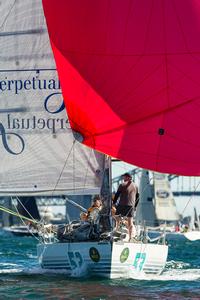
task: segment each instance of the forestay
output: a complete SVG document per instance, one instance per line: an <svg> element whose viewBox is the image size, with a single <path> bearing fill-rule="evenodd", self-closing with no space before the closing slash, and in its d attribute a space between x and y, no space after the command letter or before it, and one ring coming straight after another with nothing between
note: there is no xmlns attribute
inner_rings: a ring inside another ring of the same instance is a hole
<svg viewBox="0 0 200 300"><path fill-rule="evenodd" d="M0 195L58 194L72 194L97 193L101 185L104 161L104 155L96 153L92 150L76 142L74 145L74 140L66 114L59 82L49 42L41 0L23 0L17 1L7 0L1 3L0 39L1 43L0 58L0 159Z"/></svg>

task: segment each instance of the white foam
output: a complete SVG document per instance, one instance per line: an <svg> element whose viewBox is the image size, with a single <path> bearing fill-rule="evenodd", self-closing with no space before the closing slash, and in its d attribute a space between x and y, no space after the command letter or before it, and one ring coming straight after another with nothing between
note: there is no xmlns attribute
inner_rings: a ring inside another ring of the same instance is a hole
<svg viewBox="0 0 200 300"><path fill-rule="evenodd" d="M23 272L23 269L15 268L11 269L6 269L0 270L0 274L8 274L19 273Z"/></svg>
<svg viewBox="0 0 200 300"><path fill-rule="evenodd" d="M160 279L156 279L159 280L165 280L182 281L192 281L199 280L200 278L200 269L184 269L186 270L180 269L174 269L172 270L168 270L164 272L160 275Z"/></svg>
<svg viewBox="0 0 200 300"><path fill-rule="evenodd" d="M127 278L130 278L140 280L145 280L150 281L148 280L159 281L196 281L200 280L200 269L188 268L189 264L182 262L169 261L167 266L171 265L171 268L164 270L162 274L158 275L150 274L146 274L140 271L135 271L127 274ZM43 269L37 266L33 266L28 268L24 268L20 265L15 264L11 263L0 263L0 274L10 274L17 273L31 275L43 275L50 274L67 275L68 272L64 269L58 269L60 270L52 269ZM74 272L73 277L79 277L80 273ZM184 267L188 267L185 270ZM5 269L1 269L1 267L4 268Z"/></svg>
<svg viewBox="0 0 200 300"><path fill-rule="evenodd" d="M179 269L188 268L190 267L190 263L187 263L183 261L178 261L170 260L172 261L168 261L166 264L166 269Z"/></svg>
<svg viewBox="0 0 200 300"><path fill-rule="evenodd" d="M46 274L63 274L63 275L67 274L67 271L64 269L58 269L60 270L52 269L43 269L40 267L33 267L31 268L23 269L23 272L27 274L39 275Z"/></svg>
<svg viewBox="0 0 200 300"><path fill-rule="evenodd" d="M200 269L184 269L186 270L180 269L173 269L169 270L165 270L162 274L158 275L151 274L147 274L139 272L136 274L131 274L131 278L133 279L142 280L147 280L164 281L198 281L200 278Z"/></svg>
<svg viewBox="0 0 200 300"><path fill-rule="evenodd" d="M11 263L0 263L0 266L7 266L5 267L12 266L19 266L17 264Z"/></svg>

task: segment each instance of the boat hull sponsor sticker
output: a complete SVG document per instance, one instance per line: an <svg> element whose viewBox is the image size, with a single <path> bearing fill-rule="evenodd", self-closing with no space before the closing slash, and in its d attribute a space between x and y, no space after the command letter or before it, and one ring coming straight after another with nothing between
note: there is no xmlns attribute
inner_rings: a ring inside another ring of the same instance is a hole
<svg viewBox="0 0 200 300"><path fill-rule="evenodd" d="M120 258L120 262L123 263L128 259L129 255L129 248L124 248L122 252L121 253Z"/></svg>
<svg viewBox="0 0 200 300"><path fill-rule="evenodd" d="M72 252L73 251L69 251L68 254L69 261L71 268L71 269L80 268L83 264L83 259L81 255L78 251Z"/></svg>
<svg viewBox="0 0 200 300"><path fill-rule="evenodd" d="M100 258L100 255L97 249L93 247L91 249L90 247L89 253L91 260L93 260L95 262L99 262Z"/></svg>
<svg viewBox="0 0 200 300"><path fill-rule="evenodd" d="M136 253L135 259L133 265L137 271L138 269L140 272L143 268L146 258L146 253L142 253L138 252L140 253Z"/></svg>

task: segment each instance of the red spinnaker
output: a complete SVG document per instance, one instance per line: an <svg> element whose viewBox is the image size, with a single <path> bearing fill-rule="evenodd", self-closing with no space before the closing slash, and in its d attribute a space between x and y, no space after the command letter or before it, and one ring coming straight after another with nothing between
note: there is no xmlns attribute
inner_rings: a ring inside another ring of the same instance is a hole
<svg viewBox="0 0 200 300"><path fill-rule="evenodd" d="M43 4L50 38L55 58L67 109L72 128L82 134L84 139L83 143L97 150L143 168L165 173L200 176L200 0L194 0L94 0L43 0Z"/></svg>

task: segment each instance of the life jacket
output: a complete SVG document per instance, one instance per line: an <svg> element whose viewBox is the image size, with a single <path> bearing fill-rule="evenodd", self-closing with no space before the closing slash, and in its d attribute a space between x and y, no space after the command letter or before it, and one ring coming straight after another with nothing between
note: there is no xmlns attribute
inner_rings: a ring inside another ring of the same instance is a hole
<svg viewBox="0 0 200 300"><path fill-rule="evenodd" d="M90 206L92 207L88 208L87 213L87 220L89 220L90 216L94 210L98 210L98 213L100 211L98 207L94 206Z"/></svg>
<svg viewBox="0 0 200 300"><path fill-rule="evenodd" d="M99 208L95 206L90 206L92 207L88 208L87 213L81 213L81 215L80 216L82 221L89 221L90 220L90 216L94 210L98 211L99 213L100 209Z"/></svg>

